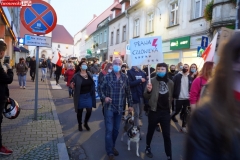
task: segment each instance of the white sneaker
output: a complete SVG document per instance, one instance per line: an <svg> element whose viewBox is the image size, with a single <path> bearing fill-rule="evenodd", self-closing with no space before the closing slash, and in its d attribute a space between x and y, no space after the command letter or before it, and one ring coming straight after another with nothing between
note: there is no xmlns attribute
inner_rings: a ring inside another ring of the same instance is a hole
<svg viewBox="0 0 240 160"><path fill-rule="evenodd" d="M23 88L24 89L26 89L25 85Z"/></svg>
<svg viewBox="0 0 240 160"><path fill-rule="evenodd" d="M20 86L20 89L22 89L22 86Z"/></svg>
<svg viewBox="0 0 240 160"><path fill-rule="evenodd" d="M181 132L186 133L187 133L187 131L186 127L182 127L181 130Z"/></svg>

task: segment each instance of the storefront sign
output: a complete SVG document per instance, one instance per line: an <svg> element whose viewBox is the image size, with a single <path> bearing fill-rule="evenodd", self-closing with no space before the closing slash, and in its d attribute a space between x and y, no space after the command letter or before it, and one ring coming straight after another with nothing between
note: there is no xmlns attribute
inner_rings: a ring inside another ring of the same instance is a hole
<svg viewBox="0 0 240 160"><path fill-rule="evenodd" d="M170 50L177 50L190 48L190 36L186 37L184 37L170 40Z"/></svg>
<svg viewBox="0 0 240 160"><path fill-rule="evenodd" d="M155 64L163 62L162 42L162 41L161 37L150 37L146 38L130 39L130 48L131 66Z"/></svg>
<svg viewBox="0 0 240 160"><path fill-rule="evenodd" d="M32 46L48 47L51 48L52 46L52 41L51 37L42 36L26 35L25 34L24 43L25 45Z"/></svg>
<svg viewBox="0 0 240 160"><path fill-rule="evenodd" d="M32 5L32 1L30 0L0 0L0 5L6 7L18 7L31 6Z"/></svg>

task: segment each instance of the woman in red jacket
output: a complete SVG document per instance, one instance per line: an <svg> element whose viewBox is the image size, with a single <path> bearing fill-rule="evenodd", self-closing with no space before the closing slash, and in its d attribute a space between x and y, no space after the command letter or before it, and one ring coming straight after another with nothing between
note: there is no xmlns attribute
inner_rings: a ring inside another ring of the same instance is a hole
<svg viewBox="0 0 240 160"><path fill-rule="evenodd" d="M70 85L72 83L70 82L75 73L74 66L75 65L71 64L70 63L69 68L66 72L65 75L66 78L67 76L67 85L69 88L69 98L73 97L73 90Z"/></svg>
<svg viewBox="0 0 240 160"><path fill-rule="evenodd" d="M195 108L198 101L199 100L202 87L205 85L211 76L212 72L212 70L214 63L212 62L205 62L203 67L201 71L200 72L199 77L198 77L193 81L190 91L190 101L191 109L194 109Z"/></svg>

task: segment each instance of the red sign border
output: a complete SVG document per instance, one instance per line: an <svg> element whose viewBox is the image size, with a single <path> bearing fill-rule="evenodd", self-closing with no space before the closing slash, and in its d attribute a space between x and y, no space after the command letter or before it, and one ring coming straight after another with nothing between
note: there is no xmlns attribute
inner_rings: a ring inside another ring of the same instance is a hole
<svg viewBox="0 0 240 160"><path fill-rule="evenodd" d="M28 25L25 20L24 15L25 12L27 8L31 8L31 6L22 8L20 12L20 18L23 25L28 31L34 34L40 35L44 35L49 33L56 27L57 23L57 15L53 7L48 3L42 0L32 0L32 5L35 4L43 4L47 6L48 7L47 10L52 11L54 20L53 19L53 24L52 26L48 28L48 26L45 27L47 27L47 31L46 29L45 33L38 32L34 32L31 27L31 26Z"/></svg>

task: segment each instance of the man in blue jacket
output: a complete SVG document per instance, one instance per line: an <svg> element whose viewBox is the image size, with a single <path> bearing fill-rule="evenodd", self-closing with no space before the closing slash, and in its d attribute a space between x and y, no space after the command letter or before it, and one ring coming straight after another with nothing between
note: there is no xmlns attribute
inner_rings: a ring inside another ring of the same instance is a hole
<svg viewBox="0 0 240 160"><path fill-rule="evenodd" d="M5 72L2 66L1 60L2 60L5 54L6 48L7 50L7 45L2 41L0 41L0 154L7 155L13 154L11 153L13 152L9 149L8 149L2 145L1 125L2 123L3 115L2 113L8 98L9 98L9 93L8 84L11 84L13 80L13 72L11 68L10 70L10 65L7 63L3 64L6 66L7 70L7 72Z"/></svg>
<svg viewBox="0 0 240 160"><path fill-rule="evenodd" d="M145 101L144 102L143 94L146 86L147 80L147 76L145 72L141 70L141 66L133 66L127 73L129 80L132 96L133 100L134 118L134 124L137 126L141 126L142 124L142 122L139 123L140 120L141 122L142 117L142 113Z"/></svg>

